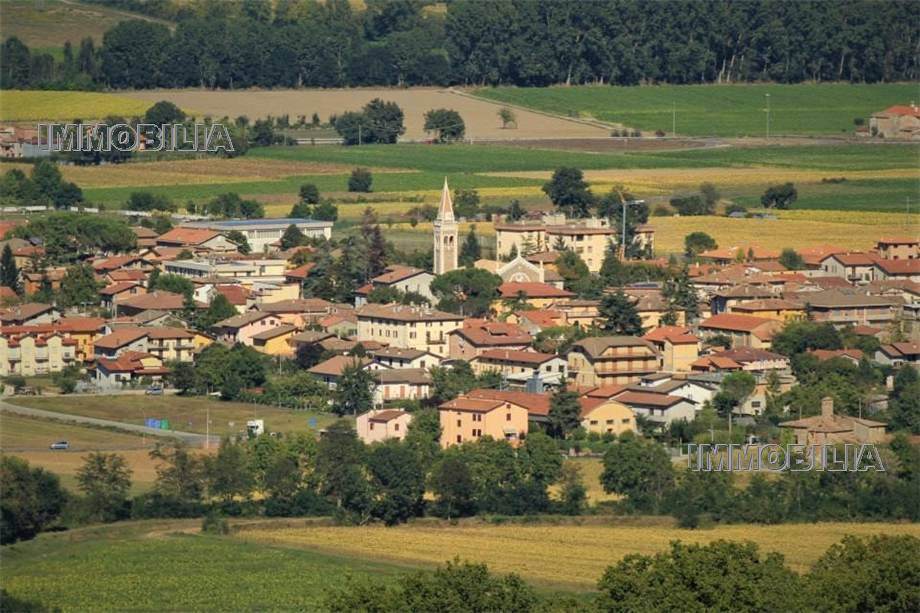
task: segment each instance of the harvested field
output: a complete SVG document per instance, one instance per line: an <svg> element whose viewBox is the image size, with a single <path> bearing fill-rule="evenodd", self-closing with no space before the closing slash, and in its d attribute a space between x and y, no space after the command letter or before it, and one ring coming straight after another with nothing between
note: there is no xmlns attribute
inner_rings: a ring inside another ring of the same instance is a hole
<svg viewBox="0 0 920 613"><path fill-rule="evenodd" d="M77 451L59 452L45 451L32 451L30 452L14 452L13 454L24 459L34 466L39 466L48 470L59 476L64 487L75 492L77 487L76 473L83 464L88 451L81 452ZM148 449L106 451L123 456L132 472L132 494L136 495L148 491L156 480L156 462L150 458ZM190 453L201 454L208 453L202 449L192 449ZM150 436L146 441L152 445Z"/></svg>
<svg viewBox="0 0 920 613"><path fill-rule="evenodd" d="M59 441L69 441L71 451L81 451L103 449L135 449L142 446L142 437L138 435L82 426L73 424L34 418L4 412L0 414L0 451L48 451L50 444ZM55 451L51 455L68 455L68 452Z"/></svg>
<svg viewBox="0 0 920 613"><path fill-rule="evenodd" d="M139 92L126 92L120 94L151 103L161 100L169 100L183 108L192 108L202 115L208 114L215 117L247 115L250 119L287 114L294 118L301 114L310 117L315 111L324 121L334 114L339 115L346 111L359 110L365 104L375 98L396 102L405 113L406 139L428 139L423 127L425 111L438 108L448 108L458 111L465 121L467 137L473 139L521 139L606 137L608 131L604 128L525 110L516 111L518 127L514 129L502 129L497 113L502 105L484 100L464 96L450 90L431 88L396 89L376 88L356 88L352 89L317 89L261 91L155 90Z"/></svg>
<svg viewBox="0 0 920 613"><path fill-rule="evenodd" d="M703 543L719 539L753 541L766 551L776 551L785 555L787 565L799 572L807 570L827 548L847 535L900 534L920 535L920 525L855 523L793 524L770 526L735 525L705 530L686 530L664 526L646 527L615 525L602 520L604 525L531 525L514 524L491 525L473 521L456 526L420 523L395 527L324 527L261 529L239 532L239 538L253 542L285 545L369 560L411 564L429 567L456 557L486 563L495 572L515 572L539 584L591 589L606 567L630 553L652 554L667 549L672 540Z"/></svg>
<svg viewBox="0 0 920 613"><path fill-rule="evenodd" d="M227 159L212 158L150 162L136 162L118 165L96 166L61 166L64 178L86 188L160 186L172 184L179 185L196 185L284 180L293 177L313 175L341 175L350 173L353 167L346 164L315 162L303 162L248 157ZM403 169L392 169L373 167L372 172L381 174L410 172ZM5 167L11 168L16 167L26 173L32 169L30 164L13 164Z"/></svg>

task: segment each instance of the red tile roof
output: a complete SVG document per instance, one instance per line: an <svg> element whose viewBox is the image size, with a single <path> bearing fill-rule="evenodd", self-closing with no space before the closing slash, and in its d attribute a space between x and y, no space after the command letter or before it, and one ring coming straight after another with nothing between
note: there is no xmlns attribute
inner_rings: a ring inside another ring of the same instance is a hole
<svg viewBox="0 0 920 613"><path fill-rule="evenodd" d="M364 357L337 355L316 365L307 371L313 374L339 377L347 366L357 365L364 366L371 363L371 359Z"/></svg>
<svg viewBox="0 0 920 613"><path fill-rule="evenodd" d="M479 360L483 359L496 361L513 362L518 362L530 364L541 364L558 357L556 354L549 354L532 351L524 351L500 349L491 349L483 352L478 357L473 359Z"/></svg>
<svg viewBox="0 0 920 613"><path fill-rule="evenodd" d="M175 244L192 246L201 244L219 235L216 231L200 228L191 228L177 227L156 238L158 244Z"/></svg>
<svg viewBox="0 0 920 613"><path fill-rule="evenodd" d="M631 405L663 407L669 407L685 400L684 398L670 395L647 392L627 391L616 396L614 399L624 404Z"/></svg>
<svg viewBox="0 0 920 613"><path fill-rule="evenodd" d="M906 275L920 275L920 259L905 259L899 260L879 259L875 261L875 265L887 274Z"/></svg>
<svg viewBox="0 0 920 613"><path fill-rule="evenodd" d="M894 105L887 108L878 115L887 115L910 116L920 118L920 107L912 105Z"/></svg>
<svg viewBox="0 0 920 613"><path fill-rule="evenodd" d="M503 299L515 299L521 292L529 298L567 298L575 296L575 294L548 284L536 282L507 282L501 284L498 289L500 294Z"/></svg>
<svg viewBox="0 0 920 613"><path fill-rule="evenodd" d="M700 328L728 330L742 332L750 332L763 326L768 325L781 326L780 322L774 320L746 315L730 314L723 313L714 316L700 323Z"/></svg>
<svg viewBox="0 0 920 613"><path fill-rule="evenodd" d="M218 285L214 286L214 291L224 296L229 301L231 305L238 306L244 306L247 302L250 292L248 289L241 285L226 284L228 285Z"/></svg>
<svg viewBox="0 0 920 613"><path fill-rule="evenodd" d="M672 344L693 344L698 343L700 339L693 334L690 328L678 326L661 326L645 334L642 338L655 342L662 342L666 341Z"/></svg>
<svg viewBox="0 0 920 613"><path fill-rule="evenodd" d="M541 394L518 391L498 390L492 389L481 388L470 391L466 396L475 399L503 401L512 403L527 409L529 414L543 416L547 416L550 410L551 398L549 394Z"/></svg>

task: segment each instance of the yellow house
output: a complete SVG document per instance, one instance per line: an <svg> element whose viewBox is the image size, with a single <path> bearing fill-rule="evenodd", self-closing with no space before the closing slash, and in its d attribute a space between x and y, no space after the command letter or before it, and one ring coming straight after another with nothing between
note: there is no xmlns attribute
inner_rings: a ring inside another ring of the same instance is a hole
<svg viewBox="0 0 920 613"><path fill-rule="evenodd" d="M197 353L214 342L214 339L211 337L198 331L193 330L191 331L194 335L194 338L192 340L194 347L194 352Z"/></svg>
<svg viewBox="0 0 920 613"><path fill-rule="evenodd" d="M528 411L519 405L496 399L476 399L462 396L439 406L440 423L442 431L441 438L441 447L448 447L470 441L475 441L484 436L489 436L497 440L507 440L513 445L518 445L528 432Z"/></svg>
<svg viewBox="0 0 920 613"><path fill-rule="evenodd" d="M14 336L0 335L0 376L19 375L26 376L41 375L60 371L77 361L76 354L76 342L57 333L46 335L18 335Z"/></svg>
<svg viewBox="0 0 920 613"><path fill-rule="evenodd" d="M793 320L801 320L805 318L804 304L788 300L771 298L758 300L746 301L730 305L729 312L785 322Z"/></svg>
<svg viewBox="0 0 920 613"><path fill-rule="evenodd" d="M586 264L590 272L596 273L600 271L610 244L616 237L618 233L616 229L606 226L602 226L600 221L588 220L586 225L578 225L572 224L561 226L548 226L546 232L547 244L552 246L553 250L558 250L561 242L562 249L574 251Z"/></svg>
<svg viewBox="0 0 920 613"><path fill-rule="evenodd" d="M569 377L578 387L603 387L613 385L622 385L637 382L644 376L657 372L659 367L659 355L653 344L645 339L629 336L610 336L608 337L591 337L576 341L567 355Z"/></svg>
<svg viewBox="0 0 920 613"><path fill-rule="evenodd" d="M521 299L534 309L540 310L549 308L556 302L574 297L573 293L546 283L534 282L504 282L498 288L500 298L494 301L492 307L495 312L499 314L508 311L513 311L517 302Z"/></svg>
<svg viewBox="0 0 920 613"><path fill-rule="evenodd" d="M293 355L293 350L291 340L294 335L298 330L294 325L284 324L256 334L252 337L253 344L253 348L260 352L274 356L289 356Z"/></svg>
<svg viewBox="0 0 920 613"><path fill-rule="evenodd" d="M637 432L635 414L629 407L615 400L607 400L591 398L580 398L579 401L582 405L581 418L581 425L586 431L601 434L608 433L618 435L627 432Z"/></svg>
<svg viewBox="0 0 920 613"><path fill-rule="evenodd" d="M668 372L691 372L693 363L699 358L700 339L693 334L689 328L682 326L662 326L652 330L643 336L644 339L650 341L660 353L662 370Z"/></svg>

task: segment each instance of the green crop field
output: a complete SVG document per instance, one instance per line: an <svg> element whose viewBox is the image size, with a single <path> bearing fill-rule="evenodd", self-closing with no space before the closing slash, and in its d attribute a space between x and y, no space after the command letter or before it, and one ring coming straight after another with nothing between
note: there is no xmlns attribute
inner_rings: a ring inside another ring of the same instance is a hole
<svg viewBox="0 0 920 613"><path fill-rule="evenodd" d="M141 116L152 106L149 102L112 94L91 92L69 91L37 91L5 90L0 92L0 121L65 121L101 119L111 115L124 117Z"/></svg>
<svg viewBox="0 0 920 613"><path fill-rule="evenodd" d="M216 435L228 435L245 431L245 422L249 419L264 419L266 430L282 432L307 431L309 419L315 418L320 429L335 420L333 415L306 411L298 411L245 403L225 402L198 397L164 396L120 396L68 396L35 398L17 398L15 403L24 406L63 413L112 420L126 423L143 424L145 418L168 419L172 429L186 432L205 433L207 416L210 412L210 433Z"/></svg>
<svg viewBox="0 0 920 613"><path fill-rule="evenodd" d="M330 589L344 586L347 576L384 579L402 571L396 566L295 549L247 543L230 538L176 533L180 530L197 531L200 519L183 522L140 522L41 535L35 540L3 548L0 575L3 586L11 595L56 611L299 611L316 610Z"/></svg>
<svg viewBox="0 0 920 613"><path fill-rule="evenodd" d="M595 86L532 88L500 87L475 90L477 95L490 100L562 115L588 117L649 132L661 130L670 134L675 113L677 134L687 136L764 136L766 129L766 106L769 93L771 135L828 135L854 132L854 118L868 119L869 115L895 104L905 104L918 99L920 89L916 83L864 84L827 83L823 84L750 84L623 87Z"/></svg>

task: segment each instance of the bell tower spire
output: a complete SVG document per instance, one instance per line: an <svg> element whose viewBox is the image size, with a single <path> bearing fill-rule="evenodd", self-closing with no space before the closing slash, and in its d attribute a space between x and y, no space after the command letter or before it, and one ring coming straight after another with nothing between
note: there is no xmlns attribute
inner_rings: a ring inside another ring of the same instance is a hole
<svg viewBox="0 0 920 613"><path fill-rule="evenodd" d="M458 225L455 219L450 191L446 176L445 178L438 210L438 215L433 224L433 238L434 274L439 275L458 268Z"/></svg>

